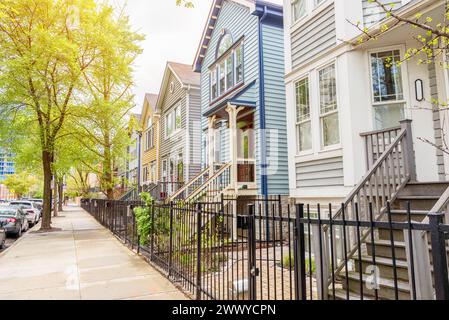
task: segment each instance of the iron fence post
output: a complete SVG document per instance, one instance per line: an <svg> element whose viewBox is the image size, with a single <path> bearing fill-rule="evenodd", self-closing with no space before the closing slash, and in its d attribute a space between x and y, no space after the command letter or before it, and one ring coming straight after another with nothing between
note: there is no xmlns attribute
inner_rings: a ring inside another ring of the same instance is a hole
<svg viewBox="0 0 449 320"><path fill-rule="evenodd" d="M172 273L172 269L173 249L173 203L171 200L170 204L169 213L169 233L170 231L169 240L169 257L168 272L168 276L170 277Z"/></svg>
<svg viewBox="0 0 449 320"><path fill-rule="evenodd" d="M445 237L444 233L440 229L440 225L443 224L444 214L442 213L428 213L431 236L431 245L433 262L434 272L434 277L436 297L437 300L449 300L449 283L448 274L447 255L445 241Z"/></svg>
<svg viewBox="0 0 449 320"><path fill-rule="evenodd" d="M197 206L197 213L196 211L197 217L197 248L196 281L196 300L201 300L202 283L201 266L201 254L202 234L201 236L202 229L202 225L201 227L202 221L202 212L201 203L198 203Z"/></svg>
<svg viewBox="0 0 449 320"><path fill-rule="evenodd" d="M248 206L249 216L247 217L248 221L248 267L249 289L249 300L256 300L257 296L257 281L256 281L258 274L258 270L256 264L256 246L255 223L255 204L249 204Z"/></svg>
<svg viewBox="0 0 449 320"><path fill-rule="evenodd" d="M155 210L154 201L156 200L153 200L149 203L151 203L151 229L150 252L150 258L151 262L153 260L154 248L154 233L155 227L154 229L155 223Z"/></svg>
<svg viewBox="0 0 449 320"><path fill-rule="evenodd" d="M295 296L296 300L307 300L306 282L305 251L305 237L304 226L301 221L304 217L304 204L296 204L296 218L294 230L294 267L295 289Z"/></svg>

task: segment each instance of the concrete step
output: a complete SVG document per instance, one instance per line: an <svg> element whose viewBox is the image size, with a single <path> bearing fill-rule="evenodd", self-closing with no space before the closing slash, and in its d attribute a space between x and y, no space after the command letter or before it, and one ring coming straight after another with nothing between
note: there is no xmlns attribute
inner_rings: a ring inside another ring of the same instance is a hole
<svg viewBox="0 0 449 320"><path fill-rule="evenodd" d="M380 277L378 280L378 295L380 299L393 300L395 299L395 285L393 280ZM356 296L360 296L361 292L360 285L360 277L359 273L355 272L349 272L348 274L349 290ZM399 300L410 300L410 287L408 282L398 280L397 284ZM363 273L362 277L363 285L363 296L375 297L375 290L372 288L373 284L371 283L372 277ZM341 274L343 286L343 290L347 290L346 280L344 271Z"/></svg>
<svg viewBox="0 0 449 320"><path fill-rule="evenodd" d="M394 279L393 264L393 260L388 258L376 257L376 267L378 267L380 274L382 278L390 279ZM396 260L396 267L398 279L407 282L409 281L408 268L408 263L404 260ZM362 273L366 273L369 268L373 266L372 256L362 255L361 260ZM357 254L354 259L355 272L358 273L360 272L360 266Z"/></svg>

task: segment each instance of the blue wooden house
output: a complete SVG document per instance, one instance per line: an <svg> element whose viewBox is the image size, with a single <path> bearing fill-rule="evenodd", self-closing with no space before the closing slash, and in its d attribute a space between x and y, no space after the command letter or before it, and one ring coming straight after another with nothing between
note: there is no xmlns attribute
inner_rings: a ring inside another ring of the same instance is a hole
<svg viewBox="0 0 449 320"><path fill-rule="evenodd" d="M193 66L195 71L201 74L201 102L202 162L203 172L189 183L180 191L185 199L208 195L210 201L222 194L230 194L238 196L271 195L288 195L288 171L285 88L284 83L284 55L283 10L282 6L267 1L233 0L214 0L202 35Z"/></svg>

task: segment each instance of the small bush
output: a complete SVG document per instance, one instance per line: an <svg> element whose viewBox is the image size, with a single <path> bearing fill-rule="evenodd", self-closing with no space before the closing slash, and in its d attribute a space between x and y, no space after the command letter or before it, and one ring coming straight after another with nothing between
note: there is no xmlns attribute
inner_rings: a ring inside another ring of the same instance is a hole
<svg viewBox="0 0 449 320"><path fill-rule="evenodd" d="M288 269L293 269L294 267L294 255L293 254L284 256L281 267ZM312 258L311 262L307 257L305 263L306 273L309 273L310 271L310 264L312 268L312 272L313 274L316 270L316 267L315 260Z"/></svg>

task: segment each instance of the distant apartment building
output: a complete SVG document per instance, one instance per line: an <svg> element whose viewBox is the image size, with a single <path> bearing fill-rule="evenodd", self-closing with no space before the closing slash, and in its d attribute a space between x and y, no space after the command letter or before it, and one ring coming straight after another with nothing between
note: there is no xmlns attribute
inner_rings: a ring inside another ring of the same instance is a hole
<svg viewBox="0 0 449 320"><path fill-rule="evenodd" d="M5 180L7 176L15 173L15 169L14 165L13 156L11 153L9 153L2 149L0 149L0 199L9 199L13 197L13 196L2 182L3 181Z"/></svg>

